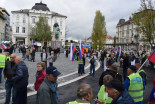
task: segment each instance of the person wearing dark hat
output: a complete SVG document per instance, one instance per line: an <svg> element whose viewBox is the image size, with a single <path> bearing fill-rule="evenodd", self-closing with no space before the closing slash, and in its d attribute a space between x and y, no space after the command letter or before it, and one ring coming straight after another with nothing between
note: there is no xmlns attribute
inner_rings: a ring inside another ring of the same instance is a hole
<svg viewBox="0 0 155 104"><path fill-rule="evenodd" d="M140 76L141 76L145 83L146 86L147 80L146 72L142 69L141 68L138 72ZM139 59L136 59L135 62L135 66L137 70L141 67L141 65Z"/></svg>
<svg viewBox="0 0 155 104"><path fill-rule="evenodd" d="M129 95L128 91L123 88L123 85L120 80L115 79L109 82L110 83L105 83L106 89L107 94L108 92L108 97L114 98L113 99L113 101L109 104L134 104L134 102L133 98Z"/></svg>
<svg viewBox="0 0 155 104"><path fill-rule="evenodd" d="M57 85L56 81L57 83L57 77L61 74L57 69L57 68L53 66L49 66L46 70L46 77L45 79L39 88L38 92L37 93L37 99L36 103L39 104L58 104L58 96Z"/></svg>
<svg viewBox="0 0 155 104"><path fill-rule="evenodd" d="M140 73L136 73L137 71L136 67L132 65L128 68L128 76L125 81L124 83L124 87L127 91L128 89L128 91L130 95L134 100L135 103L133 104L143 104L143 93L145 88L144 85L145 87L144 83L145 84L143 79L142 78L139 74Z"/></svg>

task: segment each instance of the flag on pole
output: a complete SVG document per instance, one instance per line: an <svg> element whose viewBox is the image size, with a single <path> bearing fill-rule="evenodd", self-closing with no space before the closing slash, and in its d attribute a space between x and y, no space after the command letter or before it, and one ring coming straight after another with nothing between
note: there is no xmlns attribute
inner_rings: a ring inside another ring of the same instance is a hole
<svg viewBox="0 0 155 104"><path fill-rule="evenodd" d="M7 47L3 44L1 42L1 48L3 49L7 49Z"/></svg>
<svg viewBox="0 0 155 104"><path fill-rule="evenodd" d="M119 46L117 50L119 53L119 57L121 54L121 46Z"/></svg>
<svg viewBox="0 0 155 104"><path fill-rule="evenodd" d="M154 65L155 63L155 50L153 50L153 51L148 58L148 60L152 62Z"/></svg>
<svg viewBox="0 0 155 104"><path fill-rule="evenodd" d="M75 52L76 48L75 49L74 44L73 46L71 42L70 54L70 60L72 60L73 62L74 58L73 53Z"/></svg>
<svg viewBox="0 0 155 104"><path fill-rule="evenodd" d="M32 39L32 51L34 48L34 44Z"/></svg>
<svg viewBox="0 0 155 104"><path fill-rule="evenodd" d="M56 41L55 39L54 45L56 46Z"/></svg>
<svg viewBox="0 0 155 104"><path fill-rule="evenodd" d="M81 41L80 39L79 51L79 60L83 59L82 58L82 54L84 53L84 49L82 45Z"/></svg>

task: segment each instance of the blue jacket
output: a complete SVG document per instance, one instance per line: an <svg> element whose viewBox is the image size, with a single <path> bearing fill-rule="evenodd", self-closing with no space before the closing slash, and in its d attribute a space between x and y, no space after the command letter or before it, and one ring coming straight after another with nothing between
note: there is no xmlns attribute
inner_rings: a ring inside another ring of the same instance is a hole
<svg viewBox="0 0 155 104"><path fill-rule="evenodd" d="M28 69L26 65L23 61L20 61L17 66L16 73L17 74L13 77L12 78L13 82L14 80L15 86L16 88L20 88L24 87L28 85L28 80L29 74L28 73Z"/></svg>
<svg viewBox="0 0 155 104"><path fill-rule="evenodd" d="M41 54L41 61L43 61L43 51ZM46 51L46 60L48 56L47 52Z"/></svg>
<svg viewBox="0 0 155 104"><path fill-rule="evenodd" d="M119 96L118 98L113 100L111 104L134 104L134 100L132 98L126 90L124 90Z"/></svg>

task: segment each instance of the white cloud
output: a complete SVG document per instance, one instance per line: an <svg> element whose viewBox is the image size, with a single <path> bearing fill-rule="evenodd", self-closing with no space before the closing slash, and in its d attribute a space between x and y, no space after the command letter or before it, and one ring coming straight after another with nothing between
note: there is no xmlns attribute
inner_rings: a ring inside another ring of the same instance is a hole
<svg viewBox="0 0 155 104"><path fill-rule="evenodd" d="M114 36L116 32L116 26L119 20L119 19L123 18L127 20L132 13L136 11L140 6L140 0L42 0L44 4L45 3L46 3L50 10L67 16L67 25L69 37L71 39L84 39L85 37L89 37L91 34L96 10L100 10L105 17L106 22L106 26L108 33L108 35ZM41 1L39 0L0 0L1 7L2 7L6 8L9 12L11 15L11 11L15 10L24 9L31 9L34 4Z"/></svg>

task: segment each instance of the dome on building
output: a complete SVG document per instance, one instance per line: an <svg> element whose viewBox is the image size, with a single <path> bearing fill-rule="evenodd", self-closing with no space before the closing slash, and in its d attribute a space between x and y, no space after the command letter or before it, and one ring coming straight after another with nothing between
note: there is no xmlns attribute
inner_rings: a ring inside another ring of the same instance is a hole
<svg viewBox="0 0 155 104"><path fill-rule="evenodd" d="M41 2L39 3L34 3L36 4L32 7L32 11L34 8L36 10L49 11L50 11L46 4L45 4Z"/></svg>

